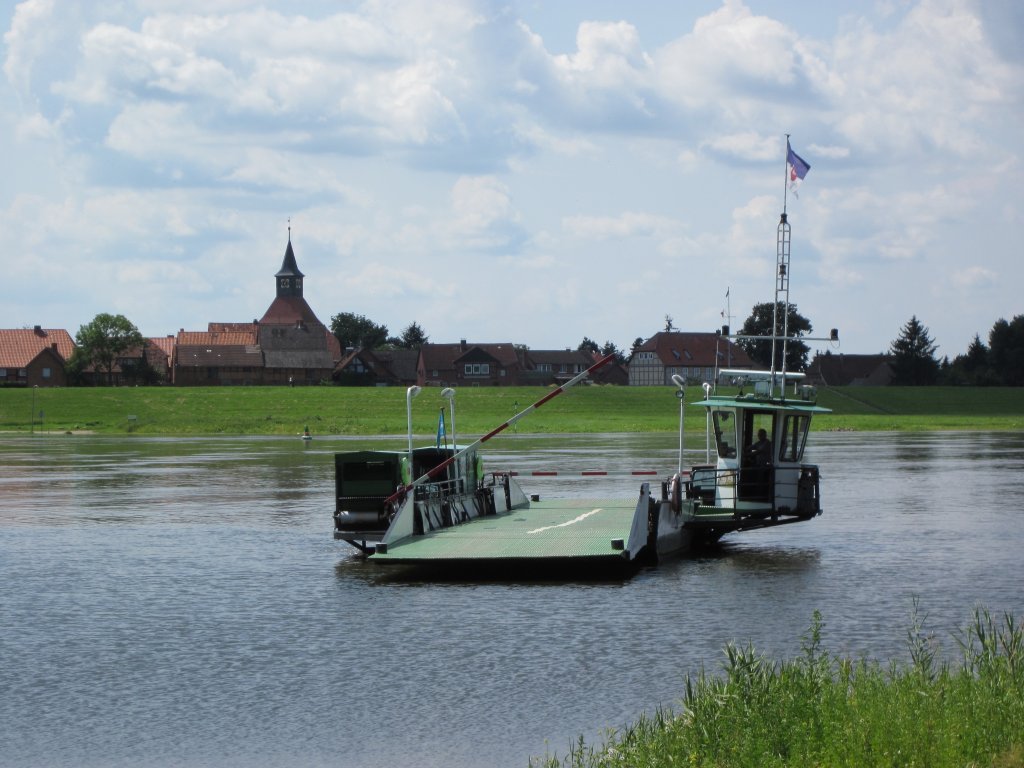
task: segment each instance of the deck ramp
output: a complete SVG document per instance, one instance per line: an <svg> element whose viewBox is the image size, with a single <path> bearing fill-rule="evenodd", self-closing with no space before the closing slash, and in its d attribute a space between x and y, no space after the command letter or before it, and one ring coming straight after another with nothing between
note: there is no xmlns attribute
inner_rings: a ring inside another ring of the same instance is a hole
<svg viewBox="0 0 1024 768"><path fill-rule="evenodd" d="M636 503L617 499L570 499L531 502L530 507L499 515L477 518L460 525L409 538L371 556L371 560L383 563L463 563L495 561L540 561L566 559L583 560L631 560L646 543L635 530L634 519L637 509ZM622 548L613 547L613 540L622 541Z"/></svg>

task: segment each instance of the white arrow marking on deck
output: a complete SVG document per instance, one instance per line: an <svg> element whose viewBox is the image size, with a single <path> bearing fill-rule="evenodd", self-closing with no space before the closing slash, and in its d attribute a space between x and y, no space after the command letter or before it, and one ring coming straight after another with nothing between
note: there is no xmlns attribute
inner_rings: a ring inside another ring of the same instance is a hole
<svg viewBox="0 0 1024 768"><path fill-rule="evenodd" d="M586 513L582 514L571 520L560 524L543 527L526 532L529 534L534 534L557 528L566 527L575 524L584 520L588 517L603 510L600 508L596 508Z"/></svg>

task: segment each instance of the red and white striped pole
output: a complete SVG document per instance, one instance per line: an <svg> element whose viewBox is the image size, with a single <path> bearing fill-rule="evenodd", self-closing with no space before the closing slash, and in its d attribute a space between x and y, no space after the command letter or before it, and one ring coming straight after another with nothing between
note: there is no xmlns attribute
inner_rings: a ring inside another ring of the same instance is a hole
<svg viewBox="0 0 1024 768"><path fill-rule="evenodd" d="M476 441L439 464L420 477L398 490L387 499L386 503L392 502L415 487L438 475L454 462L478 446L486 442L517 422L526 415L539 408L552 399L578 383L615 358L615 354L609 354L585 370L547 394L536 402L516 414L506 422L484 435Z"/></svg>

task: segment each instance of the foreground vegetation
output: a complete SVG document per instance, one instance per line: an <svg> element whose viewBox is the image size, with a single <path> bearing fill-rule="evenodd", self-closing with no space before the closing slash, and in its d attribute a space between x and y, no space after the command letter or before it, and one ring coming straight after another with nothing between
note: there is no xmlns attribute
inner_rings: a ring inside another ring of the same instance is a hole
<svg viewBox="0 0 1024 768"><path fill-rule="evenodd" d="M197 388L153 387L29 389L0 388L0 431L58 433L84 431L102 434L189 435L295 435L307 425L315 435L400 435L406 432L406 391L401 388L323 387L231 387ZM1024 429L1024 399L1020 388L913 387L846 387L821 390L818 403L834 410L813 423L818 430L859 430ZM673 432L678 429L678 404L672 387L579 386L553 399L515 426L520 433ZM460 435L481 435L495 428L551 391L544 388L465 388L459 389L456 399L456 425ZM426 388L412 403L414 433L421 435L434 435L442 399L437 388ZM704 430L703 408L687 408L687 429ZM687 388L688 403L703 397L700 387Z"/></svg>
<svg viewBox="0 0 1024 768"><path fill-rule="evenodd" d="M803 644L803 656L792 661L774 663L750 647L727 646L723 675L687 678L680 715L662 711L610 736L600 747L590 747L581 739L563 759L553 755L531 765L596 767L675 766L749 768L793 766L927 766L934 768L975 766L1024 767L1024 633L1009 614L998 623L985 611L976 610L971 624L956 638L963 656L958 667L938 660L933 639L924 635L916 615L908 635L911 663L903 666L848 659L824 653L821 647L822 620L817 611Z"/></svg>

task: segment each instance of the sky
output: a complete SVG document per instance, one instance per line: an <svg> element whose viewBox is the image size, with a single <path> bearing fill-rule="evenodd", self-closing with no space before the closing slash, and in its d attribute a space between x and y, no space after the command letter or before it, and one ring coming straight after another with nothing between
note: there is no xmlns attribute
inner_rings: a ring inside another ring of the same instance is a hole
<svg viewBox="0 0 1024 768"><path fill-rule="evenodd" d="M741 326L755 304L774 299L777 227L784 204L792 227L789 297L820 337L838 327L840 343L812 342L813 351L884 353L913 315L927 327L941 357L964 353L977 333L985 343L994 322L1023 313L1024 5L1016 0L881 0L877 2L590 0L445 1L209 0L94 0L88 3L1 1L0 142L1 328L79 328L100 313L123 314L147 337L259 318L269 305L290 233L308 304L325 323L342 311L365 316L397 336L415 321L433 342L512 342L538 349L575 348L584 337L624 349L672 324L684 332ZM786 185L786 136L811 169L794 192Z"/></svg>

